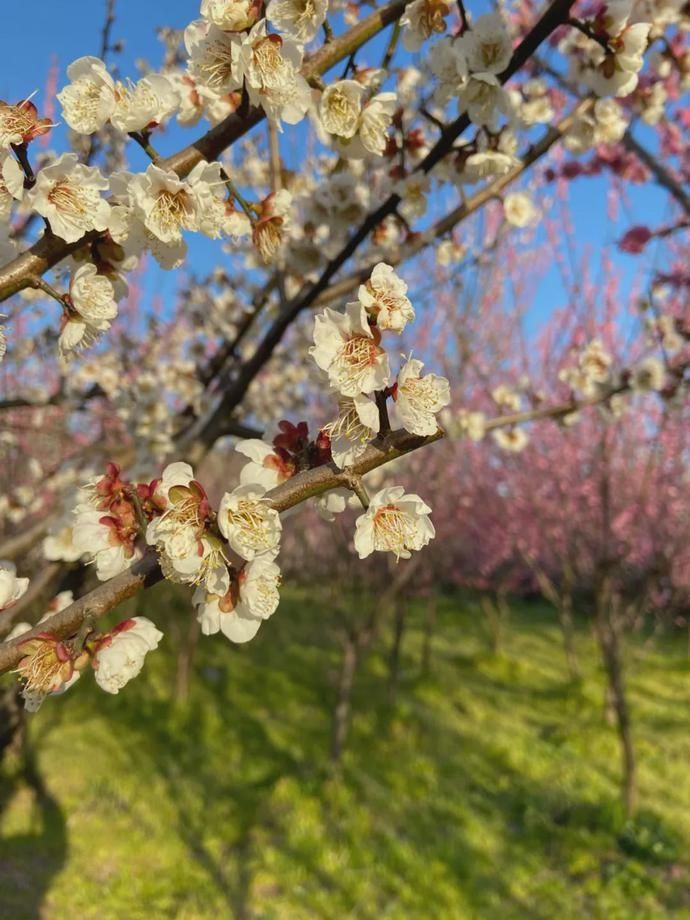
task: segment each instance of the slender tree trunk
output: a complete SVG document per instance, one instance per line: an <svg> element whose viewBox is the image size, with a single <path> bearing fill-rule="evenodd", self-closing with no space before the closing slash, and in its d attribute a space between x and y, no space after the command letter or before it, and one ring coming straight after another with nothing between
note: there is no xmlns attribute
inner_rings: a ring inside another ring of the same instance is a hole
<svg viewBox="0 0 690 920"><path fill-rule="evenodd" d="M397 694L400 680L400 670L402 646L406 623L406 605L403 599L399 597L393 601L394 617L394 626L393 641L391 647L389 661L389 685L388 690L390 699L394 700Z"/></svg>
<svg viewBox="0 0 690 920"><path fill-rule="evenodd" d="M424 627L421 661L421 673L424 677L428 676L431 672L432 638L437 618L438 601L436 595L432 594L429 598L425 606Z"/></svg>
<svg viewBox="0 0 690 920"><path fill-rule="evenodd" d="M574 638L574 629L572 613L572 595L569 591L561 595L558 605L559 620L562 633L565 655L569 673L571 680L576 681L581 678L581 673L576 652Z"/></svg>
<svg viewBox="0 0 690 920"><path fill-rule="evenodd" d="M342 661L338 680L336 704L334 710L332 724L330 754L331 762L335 764L339 762L347 737L350 720L352 691L359 658L359 649L356 637L349 635L344 636Z"/></svg>
<svg viewBox="0 0 690 920"><path fill-rule="evenodd" d="M197 648L200 631L200 625L195 617L191 617L187 635L182 641L177 654L174 687L174 699L176 703L184 703L188 698L194 654Z"/></svg>
<svg viewBox="0 0 690 920"><path fill-rule="evenodd" d="M480 605L485 617L488 630L490 650L495 655L500 651L501 629L500 615L497 607L492 598L485 594L480 596Z"/></svg>
<svg viewBox="0 0 690 920"><path fill-rule="evenodd" d="M608 575L604 577L598 589L596 619L597 634L607 677L611 704L615 715L616 727L620 742L622 763L622 798L626 815L631 815L635 809L637 797L636 763L622 657L619 631L620 627L617 616L618 601L615 597Z"/></svg>

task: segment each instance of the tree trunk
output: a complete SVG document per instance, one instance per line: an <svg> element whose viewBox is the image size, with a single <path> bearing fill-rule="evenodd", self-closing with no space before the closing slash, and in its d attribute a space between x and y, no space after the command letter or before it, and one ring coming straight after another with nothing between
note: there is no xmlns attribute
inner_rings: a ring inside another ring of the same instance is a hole
<svg viewBox="0 0 690 920"><path fill-rule="evenodd" d="M619 632L620 626L617 616L618 600L613 591L609 577L605 576L597 591L596 628L609 688L609 698L614 712L621 750L622 766L622 799L626 815L631 815L635 809L637 796L636 761L632 735L630 715L625 682Z"/></svg>
<svg viewBox="0 0 690 920"><path fill-rule="evenodd" d="M498 654L500 649L501 629L500 614L493 600L485 594L480 596L480 605L485 617L488 630L490 650L494 655Z"/></svg>
<svg viewBox="0 0 690 920"><path fill-rule="evenodd" d="M394 602L394 632L389 661L389 685L388 690L390 699L394 700L397 694L400 680L400 669L402 645L406 622L406 606L402 598L396 598Z"/></svg>
<svg viewBox="0 0 690 920"><path fill-rule="evenodd" d="M173 695L176 703L184 703L188 698L194 654L197 647L200 633L200 625L196 618L192 615L186 637L182 641L177 654Z"/></svg>
<svg viewBox="0 0 690 920"><path fill-rule="evenodd" d="M425 607L424 629L421 662L421 675L425 677L430 676L431 670L432 639L434 628L436 623L438 602L435 594L432 594Z"/></svg>
<svg viewBox="0 0 690 920"><path fill-rule="evenodd" d="M574 639L574 630L572 612L572 595L569 591L561 595L558 605L559 620L561 628L565 653L569 674L572 681L578 681L581 677L581 673L578 662Z"/></svg>
<svg viewBox="0 0 690 920"><path fill-rule="evenodd" d="M341 757L347 737L350 719L352 691L359 658L359 649L356 637L348 634L344 637L343 654L338 681L336 703L333 715L330 752L330 759L333 764L337 764Z"/></svg>

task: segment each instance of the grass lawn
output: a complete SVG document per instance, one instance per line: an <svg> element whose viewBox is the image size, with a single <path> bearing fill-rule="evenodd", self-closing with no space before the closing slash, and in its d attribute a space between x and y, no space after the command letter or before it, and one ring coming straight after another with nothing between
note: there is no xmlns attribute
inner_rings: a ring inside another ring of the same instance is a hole
<svg viewBox="0 0 690 920"><path fill-rule="evenodd" d="M328 627L330 612L296 591L288 592L280 609L249 646L233 647L221 637L201 638L189 698L183 705L170 702L175 656L162 650L150 656L143 674L115 698L100 692L89 675L61 699L48 701L29 725L34 774L8 759L0 775L0 920L132 920L237 918L241 920L580 920L661 920L690 918L690 676L684 640L629 643L630 691L640 769L641 810L633 823L625 823L618 806L619 757L614 732L603 720L603 684L593 643L585 627L577 637L585 679L574 687L567 679L555 616L539 605L516 605L502 655L489 656L477 606L451 597L442 601L430 676L420 677L422 606L412 606L404 647L401 688L392 703L387 692L388 631L384 630L357 677L351 735L339 774L327 768L329 727L339 653ZM184 602L163 584L144 599L179 618Z"/></svg>

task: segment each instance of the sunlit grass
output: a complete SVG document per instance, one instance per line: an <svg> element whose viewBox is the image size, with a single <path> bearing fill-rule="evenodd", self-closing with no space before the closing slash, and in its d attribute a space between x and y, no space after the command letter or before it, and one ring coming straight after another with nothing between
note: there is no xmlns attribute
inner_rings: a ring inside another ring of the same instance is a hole
<svg viewBox="0 0 690 920"><path fill-rule="evenodd" d="M422 609L415 603L405 639L401 688L392 703L387 690L387 633L385 629L357 678L351 734L339 774L329 770L327 757L338 650L328 626L330 612L294 591L250 646L234 647L219 637L202 638L187 702L171 703L174 663L172 652L151 654L144 674L117 697L107 697L87 678L64 698L48 702L31 724L31 745L47 792L40 797L12 760L5 766L0 819L0 919L95 920L238 917L242 920L410 920L569 920L573 918L644 920L690 917L687 852L690 841L690 683L684 641L633 642L630 654L632 707L640 760L641 810L636 823L626 826L618 806L618 752L613 731L603 719L604 690L590 633L583 623L577 643L586 678L576 686L568 681L555 618L544 607L518 606L498 657L489 655L478 608L470 602L445 598L434 642L431 676L420 675ZM164 587L152 596L161 609L175 609L178 600Z"/></svg>

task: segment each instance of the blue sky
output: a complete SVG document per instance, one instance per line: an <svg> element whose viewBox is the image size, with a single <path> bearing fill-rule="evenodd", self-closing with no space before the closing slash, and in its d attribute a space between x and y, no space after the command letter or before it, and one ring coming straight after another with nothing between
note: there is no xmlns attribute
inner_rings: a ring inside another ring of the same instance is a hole
<svg viewBox="0 0 690 920"><path fill-rule="evenodd" d="M14 102L38 89L41 100L48 70L54 60L60 68L59 86L65 85L65 67L78 56L98 53L105 5L97 0L33 0L27 20L18 12L3 19L3 55L0 61L0 97ZM602 247L619 238L630 225L647 221L653 224L664 218L666 196L653 186L628 189L628 204L620 208L618 222L612 223L607 216L606 181L601 179L582 179L570 184L570 205L577 251L589 247L595 257ZM155 67L161 57L155 29L163 24L181 28L198 16L199 0L116 0L116 20L112 38L125 40L125 50L116 59L122 75L137 76L136 61L144 57ZM546 273L536 292L530 323L535 325L554 308L564 305L563 286L558 269L554 264ZM173 296L178 280L176 273L151 272L145 288L164 297ZM627 289L639 267L639 259L615 253L615 268ZM183 132L176 128L157 141L164 153L193 138L199 132L199 127ZM191 247L196 266L203 271L205 261L211 264L213 250L204 243ZM299 146L299 133L287 129L283 144ZM50 139L57 149L61 149L60 134L57 130ZM467 8L481 12L486 3L474 4L470 1ZM537 191L537 201L542 194L552 195L553 186ZM540 246L545 240L539 233L536 243ZM144 159L133 165L144 167ZM288 159L292 151L285 148Z"/></svg>

